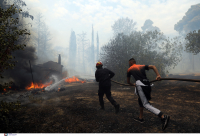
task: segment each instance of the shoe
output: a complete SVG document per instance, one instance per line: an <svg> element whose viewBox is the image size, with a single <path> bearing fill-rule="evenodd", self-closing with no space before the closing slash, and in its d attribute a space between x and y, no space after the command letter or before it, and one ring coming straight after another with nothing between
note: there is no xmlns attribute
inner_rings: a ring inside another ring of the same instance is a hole
<svg viewBox="0 0 200 136"><path fill-rule="evenodd" d="M145 122L144 119L140 119L138 116L137 118L133 118L134 120L138 122L143 123Z"/></svg>
<svg viewBox="0 0 200 136"><path fill-rule="evenodd" d="M166 115L165 114L163 119L161 119L162 123L162 130L164 130L167 126L170 119L170 116Z"/></svg>
<svg viewBox="0 0 200 136"><path fill-rule="evenodd" d="M115 107L115 113L117 114L119 111L120 105L118 103Z"/></svg>

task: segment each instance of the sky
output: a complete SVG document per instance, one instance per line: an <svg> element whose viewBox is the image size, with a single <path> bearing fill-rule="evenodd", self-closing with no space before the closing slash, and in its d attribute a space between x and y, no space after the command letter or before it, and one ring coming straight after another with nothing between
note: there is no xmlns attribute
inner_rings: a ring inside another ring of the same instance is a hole
<svg viewBox="0 0 200 136"><path fill-rule="evenodd" d="M113 32L111 27L118 18L124 17L128 17L137 23L136 27L139 32L145 21L145 20L150 19L154 22L153 26L159 27L162 32L169 37L176 36L178 33L174 30L174 26L178 21L182 19L185 14L191 6L200 3L199 0L149 0L23 0L27 5L28 10L30 14L34 16L38 14L39 12L42 13L44 20L48 27L52 35L52 42L54 47L60 47L65 48L69 46L69 41L71 30L74 30L77 35L83 32L87 32L87 37L91 42L92 24L94 28L95 40L95 47L96 45L96 36L98 30L99 37L100 47L106 44L113 37ZM30 23L31 21L34 27L34 19L32 22L30 18Z"/></svg>

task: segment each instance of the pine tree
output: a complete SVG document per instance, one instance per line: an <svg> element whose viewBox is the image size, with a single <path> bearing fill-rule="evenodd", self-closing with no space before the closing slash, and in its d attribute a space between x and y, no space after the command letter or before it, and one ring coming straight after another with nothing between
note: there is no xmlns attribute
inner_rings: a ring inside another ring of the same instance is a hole
<svg viewBox="0 0 200 136"><path fill-rule="evenodd" d="M97 47L96 60L99 61L99 42L98 31L97 33Z"/></svg>
<svg viewBox="0 0 200 136"><path fill-rule="evenodd" d="M70 41L69 46L69 55L68 59L70 60L68 60L70 68L75 70L76 66L76 51L77 49L76 36L74 31L71 31ZM72 74L74 74L73 71Z"/></svg>
<svg viewBox="0 0 200 136"><path fill-rule="evenodd" d="M94 46L94 35L93 24L92 26L92 37L91 50L91 75L94 71L94 69L95 61L94 63L95 59Z"/></svg>

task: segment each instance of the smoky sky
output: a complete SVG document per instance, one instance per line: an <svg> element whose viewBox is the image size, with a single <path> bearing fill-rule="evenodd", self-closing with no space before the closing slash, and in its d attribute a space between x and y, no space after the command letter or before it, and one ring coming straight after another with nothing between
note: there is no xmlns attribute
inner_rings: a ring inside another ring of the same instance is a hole
<svg viewBox="0 0 200 136"><path fill-rule="evenodd" d="M196 5L191 6L190 10L189 8L188 10L180 21L176 24L175 23L174 29L180 33L180 32L185 31L187 33L189 32L200 28L200 22L199 24L200 18L200 4L196 4Z"/></svg>

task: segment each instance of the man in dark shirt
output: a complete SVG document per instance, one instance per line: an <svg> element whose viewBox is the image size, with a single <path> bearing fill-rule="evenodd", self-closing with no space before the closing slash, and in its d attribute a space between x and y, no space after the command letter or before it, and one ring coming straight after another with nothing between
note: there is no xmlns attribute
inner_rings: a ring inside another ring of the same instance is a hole
<svg viewBox="0 0 200 136"><path fill-rule="evenodd" d="M164 115L161 111L156 108L153 107L149 102L149 101L151 98L151 87L149 81L146 76L145 70L153 69L156 74L157 75L156 80L160 80L160 75L156 67L152 65L136 65L136 62L134 58L131 58L129 61L129 65L130 67L127 72L127 83L131 85L132 86L136 86L136 88L135 92L138 96L138 101L140 108L140 114L138 118L135 118L133 119L141 123L145 122L144 121L143 116L143 108L145 108L151 112L155 114L159 117L161 118L162 124L162 129L164 130L167 126L168 122L170 118L168 115ZM135 78L136 82L135 84L130 83L130 79L131 75Z"/></svg>
<svg viewBox="0 0 200 136"><path fill-rule="evenodd" d="M117 105L117 102L112 98L111 93L111 80L110 80L115 74L111 71L105 68L102 68L103 64L100 62L99 61L96 65L97 71L96 69L95 75L96 81L99 82L99 88L98 92L99 100L101 108L100 109L104 110L104 104L103 97L105 93L107 98L115 108L115 112L118 113L119 111L119 107L120 107L118 103Z"/></svg>

